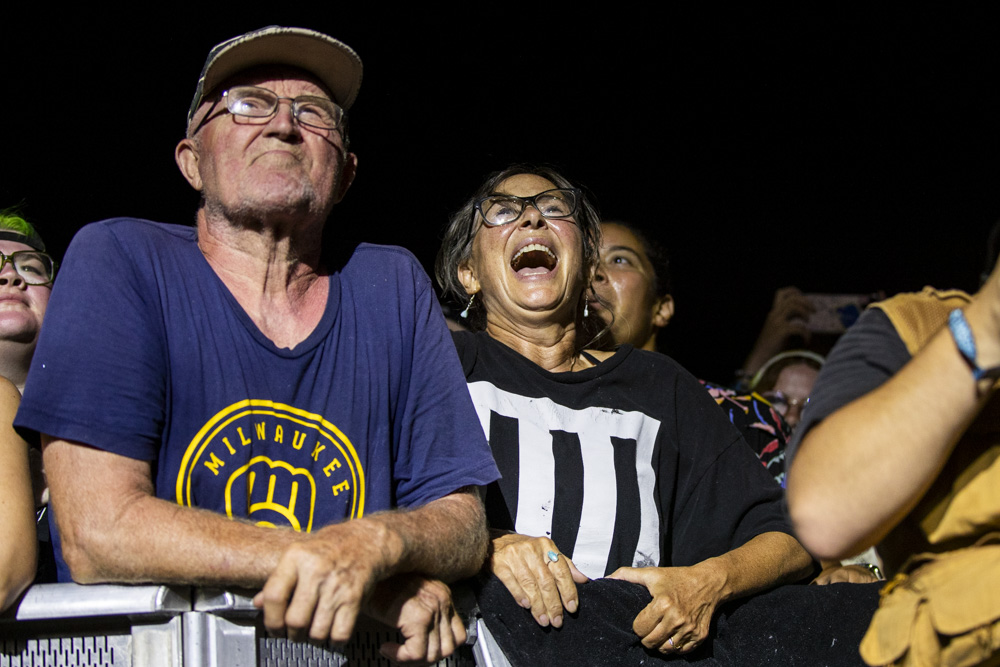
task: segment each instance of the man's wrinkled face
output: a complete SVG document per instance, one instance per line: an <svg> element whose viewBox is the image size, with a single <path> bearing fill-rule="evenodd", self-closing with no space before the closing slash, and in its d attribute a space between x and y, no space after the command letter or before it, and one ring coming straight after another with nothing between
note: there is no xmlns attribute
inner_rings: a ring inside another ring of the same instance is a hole
<svg viewBox="0 0 1000 667"><path fill-rule="evenodd" d="M12 262L8 261L0 272L0 340L9 340L25 343L36 343L51 292L51 285L27 285L15 270ZM14 241L5 240L0 242L0 251L7 255L16 251L33 250L30 246Z"/></svg>
<svg viewBox="0 0 1000 667"><path fill-rule="evenodd" d="M231 77L222 89L238 85L253 85L272 91L281 98L275 113L267 118L250 118L230 114L216 94L206 101L195 116L192 127L200 127L194 136L181 142L177 151L178 162L192 186L201 191L208 211L221 213L230 220L259 219L270 213L294 215L315 214L325 219L331 207L339 201L353 176L354 155L346 153L341 133L337 130L319 129L301 124L293 117L290 100L305 94L329 98L327 91L307 73L287 68L268 68L254 70Z"/></svg>

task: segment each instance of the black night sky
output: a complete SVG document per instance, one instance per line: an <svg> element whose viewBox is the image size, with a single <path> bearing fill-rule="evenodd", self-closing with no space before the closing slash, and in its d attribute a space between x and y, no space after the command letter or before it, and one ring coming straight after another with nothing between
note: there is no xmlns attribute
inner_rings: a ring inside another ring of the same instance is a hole
<svg viewBox="0 0 1000 667"><path fill-rule="evenodd" d="M668 338L670 352L699 376L725 380L746 354L777 287L793 284L812 292L906 291L929 285L974 289L983 261L986 233L1000 214L1000 35L988 7L881 9L723 9L666 4L653 11L550 9L493 5L460 16L415 6L403 12L373 3L365 9L248 11L235 4L210 11L172 8L157 15L68 15L29 8L27 20L6 26L1 54L6 84L0 207L21 203L56 255L62 253L76 229L92 220L125 215L178 223L192 221L198 199L178 173L172 157L203 60L212 44L267 24L298 25L327 32L356 48L365 63L365 81L351 115L352 148L360 158L359 179L330 219L328 233L348 244L363 240L407 246L430 269L444 222L489 172L519 161L552 163L593 192L605 218L633 220L671 248L678 312Z"/></svg>

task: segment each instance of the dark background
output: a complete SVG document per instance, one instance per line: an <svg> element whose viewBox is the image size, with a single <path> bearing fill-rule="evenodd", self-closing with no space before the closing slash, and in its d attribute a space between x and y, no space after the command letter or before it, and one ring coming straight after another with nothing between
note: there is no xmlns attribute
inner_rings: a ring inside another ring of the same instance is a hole
<svg viewBox="0 0 1000 667"><path fill-rule="evenodd" d="M401 13L388 7L248 10L236 4L141 15L90 13L77 16L27 8L27 19L6 27L0 50L6 87L2 110L3 156L0 162L0 207L21 203L56 255L62 253L76 229L91 220L126 215L180 223L192 221L198 198L178 174L172 156L205 54L218 41L267 24L299 25L327 32L353 46L365 62L365 82L351 114L352 149L360 156L359 176L346 201L335 210L328 229L345 243L364 240L405 245L430 269L444 223L488 173L516 161L550 162L592 190L605 217L630 220L645 226L672 250L678 313L669 330L669 351L698 375L725 381L746 355L777 287L794 284L810 292L898 292L930 284L974 290L982 267L986 234L1000 214L1000 142L998 137L1000 37L988 5L981 10L929 8L875 11L743 9L673 7L637 12L604 4L602 12L494 5L459 15L423 8Z"/></svg>

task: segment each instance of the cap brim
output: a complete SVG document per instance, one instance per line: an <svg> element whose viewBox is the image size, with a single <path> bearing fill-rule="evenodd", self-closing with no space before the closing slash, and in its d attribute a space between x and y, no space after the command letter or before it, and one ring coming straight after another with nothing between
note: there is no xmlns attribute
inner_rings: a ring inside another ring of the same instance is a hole
<svg viewBox="0 0 1000 667"><path fill-rule="evenodd" d="M231 76L254 67L272 65L296 67L309 72L328 88L334 99L344 110L348 110L356 99L361 83L363 71L361 60L355 51L342 42L322 33L302 28L271 26L234 38L215 47L206 60L188 116L189 123L205 94L215 89Z"/></svg>

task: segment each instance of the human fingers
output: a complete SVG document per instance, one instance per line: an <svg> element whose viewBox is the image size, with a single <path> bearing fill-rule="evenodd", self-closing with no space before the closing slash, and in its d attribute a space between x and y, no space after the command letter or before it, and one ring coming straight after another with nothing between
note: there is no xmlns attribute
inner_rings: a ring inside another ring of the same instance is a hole
<svg viewBox="0 0 1000 667"><path fill-rule="evenodd" d="M336 582L329 581L317 576L317 573L310 568L308 563L304 563L289 556L287 560L294 561L296 583L284 614L284 621L287 637L295 641L304 641L307 635L318 640L327 640L334 609L331 605L330 595L331 589L336 587Z"/></svg>
<svg viewBox="0 0 1000 667"><path fill-rule="evenodd" d="M426 660L429 664L438 661L441 657L441 640L440 621L443 615L439 609L432 606L429 610L429 618L415 638L408 638L403 649L410 649L407 653L411 654L410 660Z"/></svg>
<svg viewBox="0 0 1000 667"><path fill-rule="evenodd" d="M655 631L658 626L663 622L663 616L669 605L667 600L661 596L656 596L650 588L650 568L644 568L622 567L613 572L608 578L626 581L646 587L654 597L653 601L642 610L633 621L633 630L638 636L645 638ZM658 641L650 640L649 648L657 648L669 638L676 626L660 628Z"/></svg>
<svg viewBox="0 0 1000 667"><path fill-rule="evenodd" d="M633 620L633 631L640 637L643 644L649 648L660 649L663 645L668 643L668 639L677 634L679 635L682 629L682 620L674 608L671 600L661 596L653 599Z"/></svg>
<svg viewBox="0 0 1000 667"><path fill-rule="evenodd" d="M453 608L448 620L451 628L455 649L465 644L468 638L467 634L466 625L462 617Z"/></svg>
<svg viewBox="0 0 1000 667"><path fill-rule="evenodd" d="M451 603L450 590L442 582L424 579L412 594L408 594L399 610L396 624L406 641L402 644L390 642L379 648L382 655L398 662L414 663L435 662L452 654L457 646L465 642L466 636L464 625Z"/></svg>
<svg viewBox="0 0 1000 667"><path fill-rule="evenodd" d="M360 611L361 597L341 597L331 603L334 609L333 614L333 622L329 633L330 640L336 643L344 643L349 640Z"/></svg>
<svg viewBox="0 0 1000 667"><path fill-rule="evenodd" d="M856 565L846 568L849 570L848 581L850 583L872 583L880 580L876 574L866 567L862 565Z"/></svg>
<svg viewBox="0 0 1000 667"><path fill-rule="evenodd" d="M563 609L558 582L554 571L559 569L558 565L550 565L553 561L547 556L543 558L537 556L528 559L521 583L523 589L528 593L531 604L531 611L537 622L544 627L550 624L556 627L561 627L562 623ZM571 585L572 581L571 577L567 577ZM575 599L575 585L573 585L574 594Z"/></svg>
<svg viewBox="0 0 1000 667"><path fill-rule="evenodd" d="M678 633L668 639L666 645L660 645L659 650L663 653L672 652L680 654L684 654L689 653L697 648L702 643L703 639L699 640L689 635Z"/></svg>
<svg viewBox="0 0 1000 667"><path fill-rule="evenodd" d="M297 577L297 570L282 559L277 567L268 578L263 588L254 598L254 604L263 610L263 620L265 628L270 636L279 637L285 637L285 616L289 601L296 587Z"/></svg>
<svg viewBox="0 0 1000 667"><path fill-rule="evenodd" d="M774 302L776 303L781 300L783 300L796 295L801 295L802 293L800 289L794 286L786 286L776 290L775 293Z"/></svg>
<svg viewBox="0 0 1000 667"><path fill-rule="evenodd" d="M788 286L776 290L772 305L772 309L776 309L790 302L802 303L803 302L810 303L808 299L801 290L793 286Z"/></svg>
<svg viewBox="0 0 1000 667"><path fill-rule="evenodd" d="M779 320L786 321L796 318L806 318L815 311L815 307L811 300L804 296L800 295L793 295L783 299L773 307L772 312Z"/></svg>
<svg viewBox="0 0 1000 667"><path fill-rule="evenodd" d="M684 631L680 623L670 616L662 617L658 612L647 607L636 618L633 623L633 630L638 635L643 646L663 653L678 652L684 644Z"/></svg>
<svg viewBox="0 0 1000 667"><path fill-rule="evenodd" d="M526 609L530 609L531 603L527 593L522 587L517 579L509 568L503 567L504 568L493 566L493 572L504 585L514 598L518 605Z"/></svg>
<svg viewBox="0 0 1000 667"><path fill-rule="evenodd" d="M571 570L572 576L575 583L580 584L586 583L590 581L589 577L582 573L577 567L571 560L567 559L567 561Z"/></svg>
<svg viewBox="0 0 1000 667"><path fill-rule="evenodd" d="M633 620L633 630L641 639L644 646L665 652L687 652L694 649L707 637L711 615L703 600L696 595L684 595L680 592L686 590L684 573L673 568L619 568L610 577L645 586L654 598Z"/></svg>
<svg viewBox="0 0 1000 667"><path fill-rule="evenodd" d="M404 643L390 642L383 643L379 649L380 654L393 662L411 665L428 665L440 659L440 650L438 645L431 646L431 641L437 641L436 633L432 640L431 632L419 632L404 638Z"/></svg>
<svg viewBox="0 0 1000 667"><path fill-rule="evenodd" d="M637 584L646 585L647 579L647 568L620 567L611 574L607 578L622 580Z"/></svg>
<svg viewBox="0 0 1000 667"><path fill-rule="evenodd" d="M428 660L432 661L443 659L453 654L459 645L464 644L466 637L464 624L452 605L450 602L441 608L436 616L437 624L428 640ZM431 658L430 649L436 649L436 658Z"/></svg>
<svg viewBox="0 0 1000 667"><path fill-rule="evenodd" d="M309 632L309 637L314 640L324 642L331 638L335 615L337 609L334 605L336 581L328 578L321 583L321 589L314 609Z"/></svg>
<svg viewBox="0 0 1000 667"><path fill-rule="evenodd" d="M698 647L707 637L708 628L701 628L696 620L683 614L680 610L676 608L664 614L645 634L640 634L642 644L648 648L665 653L673 652L680 653L688 653ZM639 635L638 628L649 623L659 614L661 610L650 610L650 616L645 619L640 618L642 613L634 620L633 628Z"/></svg>
<svg viewBox="0 0 1000 667"><path fill-rule="evenodd" d="M295 585L283 617L288 637L301 642L308 636L319 641L346 642L350 637L361 603L368 574L363 567L345 567L332 558L325 541L314 540L289 545L275 571L283 573L294 572Z"/></svg>
<svg viewBox="0 0 1000 667"><path fill-rule="evenodd" d="M548 567L554 576L561 604L561 608L555 611L560 614L558 624L553 616L553 624L559 627L562 621L561 614L562 608L571 613L576 613L578 606L578 596L576 588L576 581L578 576L583 576L569 558L551 549L546 555ZM555 559L551 558L554 553Z"/></svg>
<svg viewBox="0 0 1000 667"><path fill-rule="evenodd" d="M825 568L811 583L818 585L826 585L834 583L871 583L879 579L871 570L864 566L856 565L840 566L836 566Z"/></svg>
<svg viewBox="0 0 1000 667"><path fill-rule="evenodd" d="M552 623L558 627L561 623L563 609L555 576L548 564L553 562L548 553L555 555L558 562L559 556L552 541L545 538L529 538L504 545L502 549L495 550L490 564L494 572L512 593L521 606L529 609L538 623L544 627ZM572 576L567 578L572 583Z"/></svg>
<svg viewBox="0 0 1000 667"><path fill-rule="evenodd" d="M437 602L437 612L435 616L437 623L436 634L440 649L438 654L440 659L445 658L452 654L457 648L465 643L467 636L464 622L454 606L451 596L451 592L447 585L441 582L435 581L433 590L435 594L432 600Z"/></svg>
<svg viewBox="0 0 1000 667"><path fill-rule="evenodd" d="M675 649L677 653L684 654L690 653L699 647L704 642L707 637L707 633L696 633L698 634L683 635L678 639L675 645Z"/></svg>

